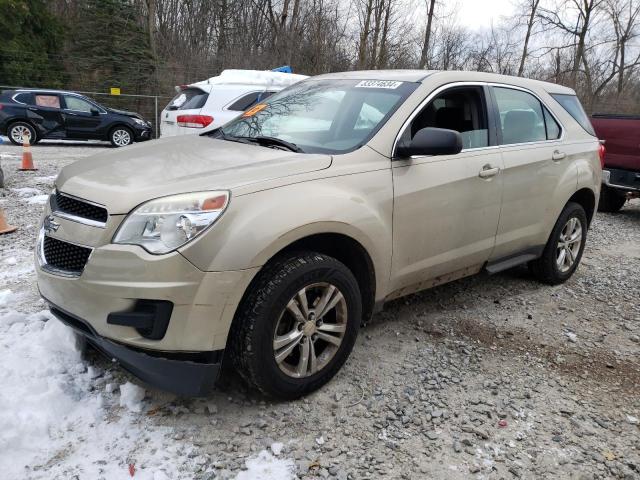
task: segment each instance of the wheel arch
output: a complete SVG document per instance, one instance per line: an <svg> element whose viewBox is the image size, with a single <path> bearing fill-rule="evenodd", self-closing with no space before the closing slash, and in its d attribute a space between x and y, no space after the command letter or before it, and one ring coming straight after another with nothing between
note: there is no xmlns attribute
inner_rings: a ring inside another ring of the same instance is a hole
<svg viewBox="0 0 640 480"><path fill-rule="evenodd" d="M373 313L375 305L376 283L379 279L376 275L376 269L371 255L361 242L347 234L335 231L313 233L290 240L286 245L282 246L276 251L271 253L244 292L242 302L266 267L282 256L298 251L311 251L324 254L335 258L342 263L352 272L358 283L361 293L363 312L363 321L368 321Z"/></svg>
<svg viewBox="0 0 640 480"><path fill-rule="evenodd" d="M120 127L124 127L125 128L129 131L133 138L134 133L134 129L123 121L117 121L112 124L108 126L106 130L107 132L107 140L110 140L112 134L114 130Z"/></svg>
<svg viewBox="0 0 640 480"><path fill-rule="evenodd" d="M569 199L566 203L573 202L580 204L584 209L586 213L587 217L588 225L590 225L592 220L595 213L596 201L596 196L592 189L586 188L581 188L574 193Z"/></svg>

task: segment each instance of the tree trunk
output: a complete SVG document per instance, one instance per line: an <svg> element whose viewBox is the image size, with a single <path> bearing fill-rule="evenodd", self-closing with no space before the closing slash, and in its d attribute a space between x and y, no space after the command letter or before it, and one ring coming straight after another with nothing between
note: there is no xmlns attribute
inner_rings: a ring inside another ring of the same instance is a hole
<svg viewBox="0 0 640 480"><path fill-rule="evenodd" d="M533 28L536 13L540 0L532 0L530 6L531 9L529 19L527 25L527 29L524 41L522 54L521 58L518 72L518 76L523 77L525 63L528 55L528 45L530 40L531 32Z"/></svg>
<svg viewBox="0 0 640 480"><path fill-rule="evenodd" d="M360 34L360 38L358 52L358 66L359 70L364 68L367 60L367 46L369 38L370 31L371 17L373 6L373 0L367 0L364 15L364 23Z"/></svg>
<svg viewBox="0 0 640 480"><path fill-rule="evenodd" d="M427 16L427 22L426 29L424 37L424 41L419 64L418 67L419 69L423 69L427 66L428 52L430 44L430 41L433 17L436 0L430 0L429 8Z"/></svg>

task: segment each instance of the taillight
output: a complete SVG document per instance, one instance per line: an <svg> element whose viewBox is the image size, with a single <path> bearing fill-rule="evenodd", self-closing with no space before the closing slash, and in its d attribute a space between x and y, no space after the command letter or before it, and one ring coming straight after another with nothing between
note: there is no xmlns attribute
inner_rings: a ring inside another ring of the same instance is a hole
<svg viewBox="0 0 640 480"><path fill-rule="evenodd" d="M601 143L599 146L599 150L598 150L601 166L601 168L604 168L605 164L605 160L606 150L605 145Z"/></svg>
<svg viewBox="0 0 640 480"><path fill-rule="evenodd" d="M213 122L213 117L205 115L177 115L177 122L178 126L192 128L203 128L207 126Z"/></svg>

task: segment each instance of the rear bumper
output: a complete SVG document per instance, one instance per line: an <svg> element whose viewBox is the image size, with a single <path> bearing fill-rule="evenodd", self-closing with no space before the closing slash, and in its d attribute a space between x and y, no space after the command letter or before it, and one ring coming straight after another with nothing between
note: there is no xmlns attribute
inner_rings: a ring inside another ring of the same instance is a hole
<svg viewBox="0 0 640 480"><path fill-rule="evenodd" d="M625 191L640 192L640 172L628 170L608 168L604 168L602 175L602 183L608 187Z"/></svg>
<svg viewBox="0 0 640 480"><path fill-rule="evenodd" d="M155 387L184 396L204 396L213 389L220 372L224 350L201 352L175 352L155 351L129 347L100 336L91 326L88 322L63 310L46 299L49 303L52 314L83 337L100 352L109 358L117 360L122 367L143 381Z"/></svg>

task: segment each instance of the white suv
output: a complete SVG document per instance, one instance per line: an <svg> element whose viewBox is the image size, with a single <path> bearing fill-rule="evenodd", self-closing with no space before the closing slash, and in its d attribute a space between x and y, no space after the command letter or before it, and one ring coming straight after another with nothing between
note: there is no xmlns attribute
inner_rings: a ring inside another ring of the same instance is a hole
<svg viewBox="0 0 640 480"><path fill-rule="evenodd" d="M178 93L161 113L161 137L206 132L219 127L231 120L252 106L262 101L271 95L307 77L303 75L269 71L243 70L225 70L219 76L182 87L178 87Z"/></svg>

